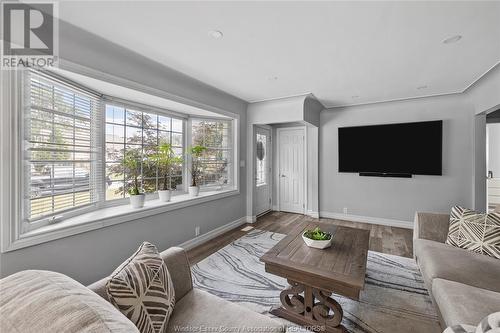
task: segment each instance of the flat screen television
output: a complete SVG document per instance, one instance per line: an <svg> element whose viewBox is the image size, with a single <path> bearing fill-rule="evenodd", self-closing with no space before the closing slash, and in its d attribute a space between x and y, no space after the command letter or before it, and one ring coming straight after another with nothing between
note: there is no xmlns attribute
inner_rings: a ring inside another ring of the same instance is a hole
<svg viewBox="0 0 500 333"><path fill-rule="evenodd" d="M363 175L405 177L413 175L442 175L442 130L443 120L433 121L351 127L343 127L338 129L339 172L351 172Z"/></svg>

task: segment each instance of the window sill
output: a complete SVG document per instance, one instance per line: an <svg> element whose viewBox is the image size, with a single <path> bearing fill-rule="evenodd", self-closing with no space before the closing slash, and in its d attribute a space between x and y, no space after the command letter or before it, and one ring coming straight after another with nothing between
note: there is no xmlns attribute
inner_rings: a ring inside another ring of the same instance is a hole
<svg viewBox="0 0 500 333"><path fill-rule="evenodd" d="M239 194L239 190L234 189L226 190L200 192L200 196L192 198L188 194L184 194L173 196L170 202L160 202L159 199L146 201L144 208L134 209L129 204L103 208L73 217L58 223L38 228L20 235L19 239L12 242L9 245L3 252L7 252L74 235L81 233L135 220L150 216L207 202Z"/></svg>

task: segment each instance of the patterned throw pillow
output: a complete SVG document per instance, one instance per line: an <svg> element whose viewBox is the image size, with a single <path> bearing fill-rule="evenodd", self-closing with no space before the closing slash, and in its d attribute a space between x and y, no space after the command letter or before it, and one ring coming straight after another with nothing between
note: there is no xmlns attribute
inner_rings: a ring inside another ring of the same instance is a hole
<svg viewBox="0 0 500 333"><path fill-rule="evenodd" d="M175 301L174 289L169 272L163 260L154 245L144 242L135 253L114 271L106 286L107 293L112 304L134 323L141 333L162 333L166 331L166 328L174 307Z"/></svg>
<svg viewBox="0 0 500 333"><path fill-rule="evenodd" d="M451 209L449 230L446 243L454 246L500 259L500 214L494 213L484 214L460 207L456 206Z"/></svg>

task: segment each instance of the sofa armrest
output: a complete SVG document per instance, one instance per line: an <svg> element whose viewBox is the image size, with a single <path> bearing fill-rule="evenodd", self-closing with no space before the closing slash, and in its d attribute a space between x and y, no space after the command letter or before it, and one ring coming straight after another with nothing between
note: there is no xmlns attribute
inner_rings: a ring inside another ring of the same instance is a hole
<svg viewBox="0 0 500 333"><path fill-rule="evenodd" d="M165 262L170 273L175 292L176 301L180 300L184 296L193 289L190 265L188 259L186 252L182 248L176 247L172 247L160 253L161 256ZM106 290L106 285L110 277L108 276L88 286L89 290L90 289L108 301L109 299Z"/></svg>
<svg viewBox="0 0 500 333"><path fill-rule="evenodd" d="M435 213L416 212L414 222L413 239L425 239L439 242L443 244L446 240L449 228L449 214Z"/></svg>
<svg viewBox="0 0 500 333"><path fill-rule="evenodd" d="M175 297L176 301L180 300L184 296L193 289L193 285L190 266L187 254L183 248L177 247L172 247L160 253L165 262L169 271L174 286L175 292Z"/></svg>

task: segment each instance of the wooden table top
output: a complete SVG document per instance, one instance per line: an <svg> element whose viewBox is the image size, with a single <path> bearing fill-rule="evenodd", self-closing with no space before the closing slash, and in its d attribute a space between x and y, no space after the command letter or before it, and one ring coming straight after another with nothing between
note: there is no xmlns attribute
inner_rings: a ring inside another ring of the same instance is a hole
<svg viewBox="0 0 500 333"><path fill-rule="evenodd" d="M369 239L369 231L365 230L327 224L314 222L299 224L294 230L259 259L265 263L267 272L320 289L332 292L356 299L358 299L360 290L364 287ZM322 230L333 234L332 247L325 249L318 249L307 247L302 238L303 232L307 229L313 229L318 226Z"/></svg>

